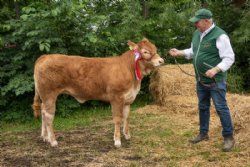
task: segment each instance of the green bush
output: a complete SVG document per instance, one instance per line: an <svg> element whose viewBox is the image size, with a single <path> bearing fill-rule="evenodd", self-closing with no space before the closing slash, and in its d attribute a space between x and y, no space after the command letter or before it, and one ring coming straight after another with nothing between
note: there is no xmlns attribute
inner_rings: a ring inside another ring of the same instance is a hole
<svg viewBox="0 0 250 167"><path fill-rule="evenodd" d="M227 77L227 83L228 91L232 93L241 93L245 90L243 88L244 82L243 75L241 75L240 71L235 67L237 66L233 66L230 70Z"/></svg>
<svg viewBox="0 0 250 167"><path fill-rule="evenodd" d="M250 53L250 33L249 29L250 25L249 19L250 21L250 15L249 6L247 11L246 9L244 13L242 13L243 17L240 21L239 27L237 27L233 33L233 45L235 46L236 60L236 65L239 70L239 72L243 79L243 84L244 90L246 90L250 91Z"/></svg>
<svg viewBox="0 0 250 167"><path fill-rule="evenodd" d="M5 108L5 112L0 112L0 120L3 120L7 122L17 122L15 121L22 122L27 122L32 120L33 118L34 120L33 112L31 108L32 94L26 94L12 99L12 101L9 101Z"/></svg>
<svg viewBox="0 0 250 167"><path fill-rule="evenodd" d="M73 98L66 95L62 95L62 96L58 98L57 102L56 111L56 115L60 115L62 117L67 117L71 115L71 113L78 111L80 107L80 103L79 103L74 99Z"/></svg>

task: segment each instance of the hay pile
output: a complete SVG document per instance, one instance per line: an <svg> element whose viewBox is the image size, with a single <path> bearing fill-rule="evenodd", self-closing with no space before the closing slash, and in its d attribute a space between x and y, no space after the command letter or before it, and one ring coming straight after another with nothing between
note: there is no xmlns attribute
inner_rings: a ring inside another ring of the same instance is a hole
<svg viewBox="0 0 250 167"><path fill-rule="evenodd" d="M174 65L167 65L157 69L151 76L149 88L152 95L156 103L162 106L178 107L176 109L179 107L191 107L195 105L196 103L195 81L195 77L189 76L181 71L178 66ZM181 65L181 68L185 71L190 74L194 74L193 66L190 64L186 64L188 65Z"/></svg>
<svg viewBox="0 0 250 167"><path fill-rule="evenodd" d="M227 97L228 104L231 111L232 116L234 121L234 123L237 128L236 130L242 129L242 128L244 129L250 126L250 96L241 95L237 94L228 94Z"/></svg>
<svg viewBox="0 0 250 167"><path fill-rule="evenodd" d="M149 87L152 94L156 103L163 107L167 108L167 112L182 113L187 115L194 114L198 114L197 107L197 103L198 103L195 90L195 78L187 75L182 72L177 65L167 65L160 68L156 71L154 73L151 77L150 83ZM237 94L232 94L228 93L227 98L228 104L230 109L236 132L240 130L242 135L250 135L250 130L246 127L250 127L250 96L241 95ZM181 68L185 71L191 74L194 74L193 66L190 64L188 65L181 65ZM211 112L213 117L217 115L213 106ZM250 137L244 137L245 140ZM220 124L219 120L216 124Z"/></svg>

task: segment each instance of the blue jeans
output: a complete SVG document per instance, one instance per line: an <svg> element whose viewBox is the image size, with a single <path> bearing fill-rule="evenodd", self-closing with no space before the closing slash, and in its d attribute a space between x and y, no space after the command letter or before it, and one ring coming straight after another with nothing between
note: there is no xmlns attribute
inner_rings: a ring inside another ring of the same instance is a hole
<svg viewBox="0 0 250 167"><path fill-rule="evenodd" d="M211 104L210 99L212 98L214 104L216 109L217 113L219 116L223 130L222 131L222 135L225 137L233 135L233 127L229 109L227 104L226 97L226 83L227 82L224 81L216 83L212 86L208 87L204 85L199 82L198 81L196 86L197 90L197 94L199 102L198 104L199 110L200 131L200 133L208 133L209 129L210 111L210 106Z"/></svg>

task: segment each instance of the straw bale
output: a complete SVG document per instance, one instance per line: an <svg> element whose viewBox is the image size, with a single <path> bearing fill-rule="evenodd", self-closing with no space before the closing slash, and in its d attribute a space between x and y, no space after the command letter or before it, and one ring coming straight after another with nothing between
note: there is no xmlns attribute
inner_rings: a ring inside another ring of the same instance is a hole
<svg viewBox="0 0 250 167"><path fill-rule="evenodd" d="M166 65L159 68L151 75L149 88L152 95L156 103L164 106L169 105L175 102L180 105L180 101L183 105L190 102L190 96L194 96L196 94L195 89L195 78L184 73L180 70L178 66L174 65ZM182 69L186 72L190 74L194 74L194 70L192 64L187 64L183 65L180 65ZM179 99L182 98L182 100ZM192 98L191 101L192 103Z"/></svg>

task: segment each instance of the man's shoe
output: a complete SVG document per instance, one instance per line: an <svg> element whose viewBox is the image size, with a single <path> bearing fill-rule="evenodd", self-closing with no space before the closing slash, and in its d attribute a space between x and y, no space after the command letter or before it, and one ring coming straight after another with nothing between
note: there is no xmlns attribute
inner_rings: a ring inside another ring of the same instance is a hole
<svg viewBox="0 0 250 167"><path fill-rule="evenodd" d="M234 136L227 136L229 137L224 137L224 145L222 150L225 152L227 152L231 151L234 146L235 142L234 138L232 137Z"/></svg>
<svg viewBox="0 0 250 167"><path fill-rule="evenodd" d="M200 142L204 140L208 140L209 138L208 134L206 134L200 133L196 138L189 140L190 143L195 144Z"/></svg>

